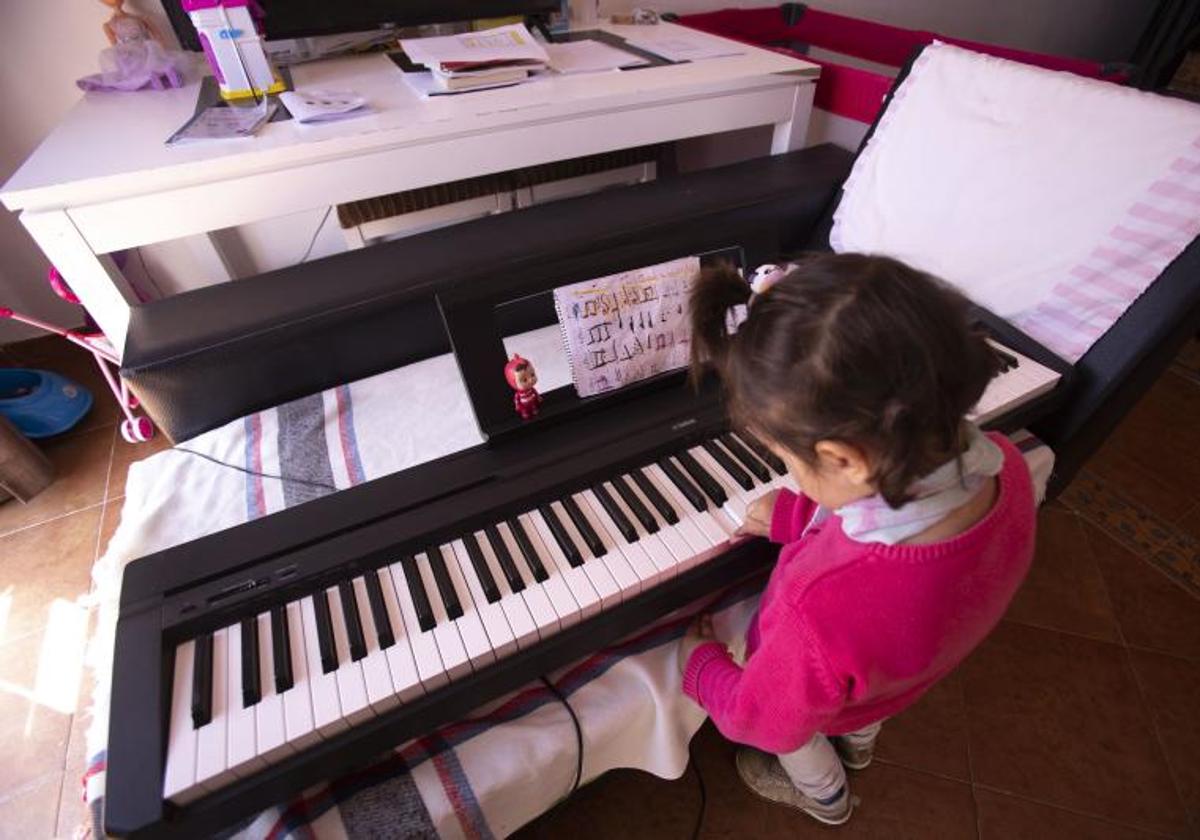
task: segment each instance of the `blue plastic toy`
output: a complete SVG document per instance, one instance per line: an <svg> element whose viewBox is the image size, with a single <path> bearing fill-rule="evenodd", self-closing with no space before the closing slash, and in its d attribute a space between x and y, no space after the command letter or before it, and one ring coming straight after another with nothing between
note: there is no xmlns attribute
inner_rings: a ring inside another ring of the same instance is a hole
<svg viewBox="0 0 1200 840"><path fill-rule="evenodd" d="M43 438L63 433L77 424L89 410L93 401L92 394L85 388L55 373L48 371L11 368L0 368L0 413L13 423L21 433L30 438Z"/></svg>

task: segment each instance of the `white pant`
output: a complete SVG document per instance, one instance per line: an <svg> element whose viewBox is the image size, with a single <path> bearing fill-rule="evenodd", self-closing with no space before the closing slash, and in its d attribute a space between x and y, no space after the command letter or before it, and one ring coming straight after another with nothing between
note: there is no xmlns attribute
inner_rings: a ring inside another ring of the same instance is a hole
<svg viewBox="0 0 1200 840"><path fill-rule="evenodd" d="M827 801L836 797L847 784L845 770L832 743L824 734L816 733L809 742L796 751L778 756L781 765L799 791L812 799ZM880 721L854 732L839 736L851 745L857 747L872 746L884 722Z"/></svg>

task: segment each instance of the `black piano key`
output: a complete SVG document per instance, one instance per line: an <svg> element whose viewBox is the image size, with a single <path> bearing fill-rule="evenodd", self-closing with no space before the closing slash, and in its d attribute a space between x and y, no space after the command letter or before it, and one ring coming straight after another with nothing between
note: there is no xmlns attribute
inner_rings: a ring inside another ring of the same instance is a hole
<svg viewBox="0 0 1200 840"><path fill-rule="evenodd" d="M338 666L337 653L334 638L326 590L320 590L312 595L321 663L323 673L330 673L336 670Z"/></svg>
<svg viewBox="0 0 1200 840"><path fill-rule="evenodd" d="M716 478L710 475L687 451L677 453L675 457L688 474L696 483L705 494L718 507L724 505L728 499L727 495Z"/></svg>
<svg viewBox="0 0 1200 840"><path fill-rule="evenodd" d="M561 502L566 511L595 558L603 557L608 552L599 536L594 530L573 497L565 496Z"/></svg>
<svg viewBox="0 0 1200 840"><path fill-rule="evenodd" d="M411 555L405 555L400 558L400 563L414 607L420 629L425 632L432 630L436 624L434 614L419 571L417 567L415 558Z"/></svg>
<svg viewBox="0 0 1200 840"><path fill-rule="evenodd" d="M749 473L745 470L721 447L713 441L705 441L701 444L705 450L734 481L745 490L753 490L755 486L754 482Z"/></svg>
<svg viewBox="0 0 1200 840"><path fill-rule="evenodd" d="M679 522L678 514L673 507L644 472L639 467L630 473L638 487L668 524L674 525Z"/></svg>
<svg viewBox="0 0 1200 840"><path fill-rule="evenodd" d="M630 486L623 476L617 476L610 481L632 513L649 533L656 533L659 529L659 524Z"/></svg>
<svg viewBox="0 0 1200 840"><path fill-rule="evenodd" d="M760 440L746 430L738 430L738 436L747 443L758 457L768 464L777 475L782 476L787 475L787 468L783 461Z"/></svg>
<svg viewBox="0 0 1200 840"><path fill-rule="evenodd" d="M466 547L468 556L486 599L490 603L497 603L500 599L500 594L498 586L483 555L482 551L474 534L469 533L463 536L463 542Z"/></svg>
<svg viewBox="0 0 1200 840"><path fill-rule="evenodd" d="M707 503L702 493L687 479L676 465L668 458L664 457L658 461L658 465L697 511L706 511Z"/></svg>
<svg viewBox="0 0 1200 840"><path fill-rule="evenodd" d="M276 692L281 694L292 688L294 681L291 659L290 632L286 607L277 605L270 610L272 642L273 667Z"/></svg>
<svg viewBox="0 0 1200 840"><path fill-rule="evenodd" d="M364 576L369 604L378 642L380 649L387 649L395 643L394 632L387 611L379 576L379 570L370 570Z"/></svg>
<svg viewBox="0 0 1200 840"><path fill-rule="evenodd" d="M454 620L460 618L464 613L444 560L439 548L431 547L426 551L437 587L449 619Z"/></svg>
<svg viewBox="0 0 1200 840"><path fill-rule="evenodd" d="M765 483L771 481L771 473L768 467L764 464L730 434L726 433L720 436L719 440L724 446L735 458L761 481Z"/></svg>
<svg viewBox="0 0 1200 840"><path fill-rule="evenodd" d="M536 582L540 583L548 580L549 576L534 548L520 521L516 517L505 520Z"/></svg>
<svg viewBox="0 0 1200 840"><path fill-rule="evenodd" d="M194 649L192 689L192 704L191 711L193 727L198 729L211 721L212 711L212 670L213 642L212 633L205 633L195 638Z"/></svg>
<svg viewBox="0 0 1200 840"><path fill-rule="evenodd" d="M512 592L516 593L524 590L526 585L507 547L495 525L488 525L483 529Z"/></svg>
<svg viewBox="0 0 1200 840"><path fill-rule="evenodd" d="M338 589L347 637L351 661L358 661L366 656L367 650L361 619L359 615L353 585L350 581L343 581L338 584Z"/></svg>
<svg viewBox="0 0 1200 840"><path fill-rule="evenodd" d="M242 696L243 707L249 707L258 703L261 698L258 635L258 622L254 616L241 620L241 662Z"/></svg>
<svg viewBox="0 0 1200 840"><path fill-rule="evenodd" d="M1011 354L994 345L991 346L1001 362L1001 372L1006 372L1012 369L1019 367L1019 360Z"/></svg>
<svg viewBox="0 0 1200 840"><path fill-rule="evenodd" d="M582 555L571 539L565 528L550 505L542 505L538 507L538 511L550 529L555 540L558 544L571 567L579 567L583 562Z"/></svg>
<svg viewBox="0 0 1200 840"><path fill-rule="evenodd" d="M626 517L624 512L601 483L596 483L591 489L626 541L632 543L639 540L640 536L636 528L630 520Z"/></svg>

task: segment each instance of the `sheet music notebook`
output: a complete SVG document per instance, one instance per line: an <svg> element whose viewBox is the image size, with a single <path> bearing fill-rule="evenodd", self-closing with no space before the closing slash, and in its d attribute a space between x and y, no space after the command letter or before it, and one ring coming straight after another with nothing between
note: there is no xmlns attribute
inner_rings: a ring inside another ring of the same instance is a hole
<svg viewBox="0 0 1200 840"><path fill-rule="evenodd" d="M699 256L690 256L553 289L554 302L574 385L579 397L595 396L662 373L687 367L690 354L690 326L688 314L688 294L702 264Z"/></svg>

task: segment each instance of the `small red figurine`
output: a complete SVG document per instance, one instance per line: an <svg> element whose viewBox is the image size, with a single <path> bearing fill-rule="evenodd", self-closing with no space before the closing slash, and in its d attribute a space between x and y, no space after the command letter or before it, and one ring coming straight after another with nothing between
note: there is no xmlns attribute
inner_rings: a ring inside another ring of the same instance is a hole
<svg viewBox="0 0 1200 840"><path fill-rule="evenodd" d="M526 359L515 353L513 357L506 365L504 371L506 381L514 390L514 408L523 420L527 420L537 415L543 399L535 388L537 381L537 374L532 364Z"/></svg>

